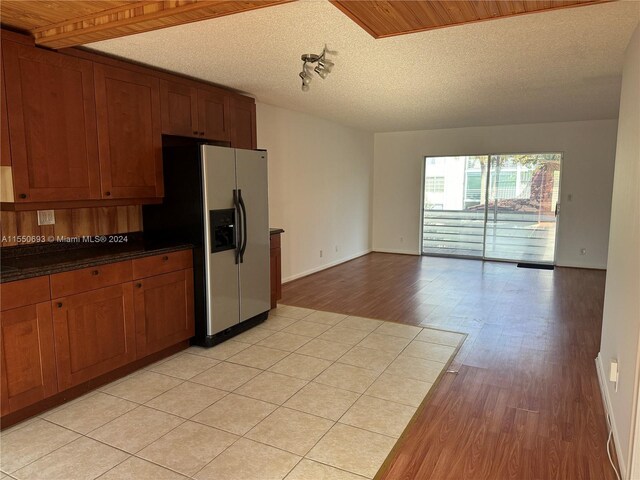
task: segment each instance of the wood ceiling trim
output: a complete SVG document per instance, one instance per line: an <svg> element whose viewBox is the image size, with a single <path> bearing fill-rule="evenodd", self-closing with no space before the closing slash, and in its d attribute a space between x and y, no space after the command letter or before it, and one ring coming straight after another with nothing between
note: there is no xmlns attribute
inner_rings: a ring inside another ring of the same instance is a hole
<svg viewBox="0 0 640 480"><path fill-rule="evenodd" d="M133 1L125 5L118 5L112 8L32 29L31 32L37 45L55 49L64 48L173 26L242 12L289 2L289 0L226 1L221 0L172 0L168 1ZM11 26L11 19L5 16L2 20Z"/></svg>
<svg viewBox="0 0 640 480"><path fill-rule="evenodd" d="M127 16L129 11L133 12L132 18L135 18L135 13L140 14L146 5L153 6L158 3L151 0L137 0L121 5L76 17L66 19L53 23L37 27L31 30L32 35L39 34L56 29L63 29L70 24L81 23L87 23L98 20L102 18L118 18L123 15ZM187 0L189 4L193 0Z"/></svg>
<svg viewBox="0 0 640 480"><path fill-rule="evenodd" d="M541 1L519 0L425 0L418 1L390 0L374 1L370 0L330 0L331 3L372 36L377 39L466 24L562 9L612 2L617 0L547 0Z"/></svg>

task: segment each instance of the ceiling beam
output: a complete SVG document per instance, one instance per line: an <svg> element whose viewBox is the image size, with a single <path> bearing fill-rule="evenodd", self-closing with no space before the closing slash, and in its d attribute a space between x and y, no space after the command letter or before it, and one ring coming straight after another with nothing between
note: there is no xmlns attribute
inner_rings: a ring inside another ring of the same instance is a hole
<svg viewBox="0 0 640 480"><path fill-rule="evenodd" d="M36 28L31 31L37 45L55 49L65 48L178 25L218 17L289 2L290 0L266 0L244 1L204 0L169 0L164 1L133 1L127 4L89 14Z"/></svg>

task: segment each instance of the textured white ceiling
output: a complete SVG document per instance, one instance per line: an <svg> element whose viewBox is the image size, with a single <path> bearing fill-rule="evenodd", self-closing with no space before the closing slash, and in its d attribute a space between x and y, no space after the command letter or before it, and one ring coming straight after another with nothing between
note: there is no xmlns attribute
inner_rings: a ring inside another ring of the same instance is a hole
<svg viewBox="0 0 640 480"><path fill-rule="evenodd" d="M470 126L617 118L621 75L624 50L640 17L640 1L630 0L528 15L376 40L325 0L304 0L229 16L91 44L90 48L227 86L252 95L259 101L316 115L344 124L375 132ZM315 76L309 92L301 92L298 74L301 68L300 54L319 53L325 43L336 52L333 71L325 81Z"/></svg>

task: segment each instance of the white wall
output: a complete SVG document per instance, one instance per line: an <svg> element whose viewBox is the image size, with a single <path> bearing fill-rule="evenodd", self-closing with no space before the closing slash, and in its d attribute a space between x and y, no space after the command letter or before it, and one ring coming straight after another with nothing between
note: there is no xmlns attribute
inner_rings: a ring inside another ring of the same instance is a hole
<svg viewBox="0 0 640 480"><path fill-rule="evenodd" d="M284 282L361 255L370 251L373 134L364 132L312 116L264 104L257 103L257 147L268 150L269 172L269 209L271 227L282 227L286 232L282 237L282 273Z"/></svg>
<svg viewBox="0 0 640 480"><path fill-rule="evenodd" d="M612 382L606 382L605 396L609 407L621 465L628 471L632 463L630 452L635 428L634 416L637 408L640 370L639 362L640 324L640 100L640 28L637 28L626 51L622 87L615 167L610 236L601 345L599 358L605 373L609 372L609 360L616 358L619 364L619 380L617 393ZM628 478L640 478L639 469ZM640 432L636 432L635 443L640 442ZM640 468L640 461L636 461L636 468ZM640 455L640 444L635 451Z"/></svg>
<svg viewBox="0 0 640 480"><path fill-rule="evenodd" d="M561 213L558 231L557 265L596 268L606 268L617 120L593 121L497 126L384 133L374 135L373 250L416 254L420 254L421 197L423 162L423 156L531 152L563 152ZM586 255L580 255L580 248L586 248ZM572 194L572 202L567 201L567 194Z"/></svg>

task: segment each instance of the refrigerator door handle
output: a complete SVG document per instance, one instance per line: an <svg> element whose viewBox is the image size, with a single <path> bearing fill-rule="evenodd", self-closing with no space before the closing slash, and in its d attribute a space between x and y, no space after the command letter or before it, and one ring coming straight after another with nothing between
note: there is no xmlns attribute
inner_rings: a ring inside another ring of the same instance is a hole
<svg viewBox="0 0 640 480"><path fill-rule="evenodd" d="M247 216L246 209L244 201L242 197L242 193L240 189L238 189L238 196L239 204L242 210L242 240L243 238L242 245L240 251L240 263L243 263L244 258L244 254L246 250L247 244Z"/></svg>
<svg viewBox="0 0 640 480"><path fill-rule="evenodd" d="M242 224L239 217L241 216L241 209L238 197L238 190L234 189L233 192L233 202L236 209L236 219L235 223L236 237L235 241L236 245L235 254L235 264L238 264L240 261L242 238L243 234L242 229Z"/></svg>

